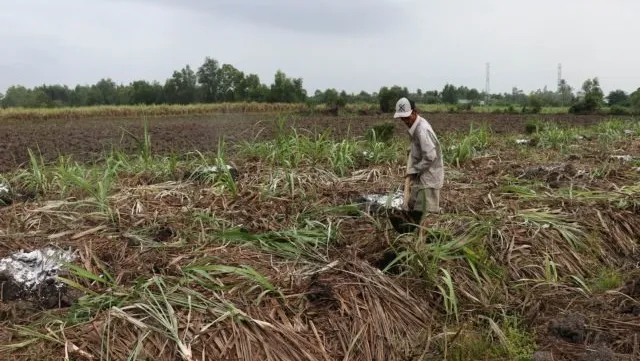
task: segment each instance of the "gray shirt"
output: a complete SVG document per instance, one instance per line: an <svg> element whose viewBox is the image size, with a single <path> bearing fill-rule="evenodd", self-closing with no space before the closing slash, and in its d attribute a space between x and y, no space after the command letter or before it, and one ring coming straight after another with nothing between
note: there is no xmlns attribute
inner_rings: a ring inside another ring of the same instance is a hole
<svg viewBox="0 0 640 361"><path fill-rule="evenodd" d="M411 144L409 148L409 155L407 165L407 174L413 174L418 175L421 185L428 188L442 188L444 181L444 171L441 147L438 139L429 123L423 117L419 116L409 130L411 138Z"/></svg>

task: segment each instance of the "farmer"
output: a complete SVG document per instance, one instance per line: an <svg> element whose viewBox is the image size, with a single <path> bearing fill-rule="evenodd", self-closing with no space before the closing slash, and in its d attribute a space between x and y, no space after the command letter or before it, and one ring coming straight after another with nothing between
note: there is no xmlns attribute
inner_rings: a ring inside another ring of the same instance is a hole
<svg viewBox="0 0 640 361"><path fill-rule="evenodd" d="M396 102L394 119L400 118L409 129L411 143L409 149L405 179L405 195L404 204L405 210L417 212L421 212L424 221L427 214L437 214L441 212L439 201L439 194L444 182L444 172L442 154L439 141L430 124L421 116L416 113L415 102L403 97ZM411 196L406 197L407 193Z"/></svg>

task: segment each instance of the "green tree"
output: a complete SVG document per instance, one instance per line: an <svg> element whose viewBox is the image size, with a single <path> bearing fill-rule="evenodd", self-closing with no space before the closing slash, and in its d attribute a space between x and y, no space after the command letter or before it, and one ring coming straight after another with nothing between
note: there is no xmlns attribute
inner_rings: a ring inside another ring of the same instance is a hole
<svg viewBox="0 0 640 361"><path fill-rule="evenodd" d="M603 103L604 99L604 94L600 86L598 78L597 77L593 79L587 79L583 84L582 88L585 94L585 101L588 105L594 109L598 109Z"/></svg>
<svg viewBox="0 0 640 361"><path fill-rule="evenodd" d="M130 85L125 85L121 84L116 87L116 103L114 104L122 105L126 105L131 104L132 88Z"/></svg>
<svg viewBox="0 0 640 361"><path fill-rule="evenodd" d="M522 112L525 113L531 113L535 114L540 113L541 110L543 105L543 95L542 91L537 93L533 93L528 96L528 100L527 105L524 106Z"/></svg>
<svg viewBox="0 0 640 361"><path fill-rule="evenodd" d="M624 91L619 89L617 90L611 91L607 97L607 101L609 106L628 106L629 104L629 95Z"/></svg>
<svg viewBox="0 0 640 361"><path fill-rule="evenodd" d="M73 91L66 86L58 85L44 85L33 88L33 91L36 92L40 91L44 93L47 98L46 105L50 107L57 107L69 105L71 97L72 92Z"/></svg>
<svg viewBox="0 0 640 361"><path fill-rule="evenodd" d="M437 90L434 90L430 91L426 91L424 94L424 102L427 104L436 104L440 102L440 95L438 91Z"/></svg>
<svg viewBox="0 0 640 361"><path fill-rule="evenodd" d="M241 100L244 100L243 95L246 92L242 89L244 77L244 73L229 64L223 64L217 74L218 84L218 98L223 101L230 102Z"/></svg>
<svg viewBox="0 0 640 361"><path fill-rule="evenodd" d="M384 113L389 113L394 111L396 102L403 97L409 97L409 91L405 86L404 88L396 85L390 88L386 87L382 87L379 91L378 96L380 108L380 111Z"/></svg>
<svg viewBox="0 0 640 361"><path fill-rule="evenodd" d="M70 99L70 106L87 106L89 103L89 99L90 87L86 86L77 85L73 90Z"/></svg>
<svg viewBox="0 0 640 361"><path fill-rule="evenodd" d="M337 90L333 88L329 89L327 89L323 94L322 99L322 103L323 103L330 107L333 107L338 105L338 101L340 97L340 96Z"/></svg>
<svg viewBox="0 0 640 361"><path fill-rule="evenodd" d="M197 79L196 75L189 65L187 65L180 71L174 71L172 77L166 81L164 88L165 96L169 103L178 104L188 104L196 102L197 88Z"/></svg>
<svg viewBox="0 0 640 361"><path fill-rule="evenodd" d="M469 93L469 88L465 86L459 86L456 90L456 94L458 99L464 99L469 100L468 91Z"/></svg>
<svg viewBox="0 0 640 361"><path fill-rule="evenodd" d="M453 104L457 103L458 99L458 95L456 87L450 84L446 84L443 89L442 92L442 101L447 104Z"/></svg>
<svg viewBox="0 0 640 361"><path fill-rule="evenodd" d="M602 90L600 87L599 81L597 77L592 79L588 79L584 81L582 86L582 90L584 94L582 99L580 99L571 106L569 110L570 113L589 113L599 109L604 102L604 95Z"/></svg>
<svg viewBox="0 0 640 361"><path fill-rule="evenodd" d="M246 100L256 102L264 102L268 100L269 96L269 88L265 85L261 83L258 74L249 74L243 79L243 83L242 87L243 91L246 91Z"/></svg>
<svg viewBox="0 0 640 361"><path fill-rule="evenodd" d="M569 85L567 83L565 79L561 79L560 82L558 90L559 98L559 104L563 106L569 105L570 104L574 101L573 88Z"/></svg>
<svg viewBox="0 0 640 361"><path fill-rule="evenodd" d="M9 87L6 91L5 95L2 99L2 106L6 108L7 107L27 107L30 101L31 94L30 90L23 86L18 85L14 85Z"/></svg>
<svg viewBox="0 0 640 361"><path fill-rule="evenodd" d="M640 112L640 88L637 89L637 90L630 94L629 101L632 108L634 112Z"/></svg>
<svg viewBox="0 0 640 361"><path fill-rule="evenodd" d="M301 78L288 78L285 73L280 70L275 73L274 82L270 87L269 100L271 102L280 102L287 103L304 102L307 96L303 86L303 82Z"/></svg>
<svg viewBox="0 0 640 361"><path fill-rule="evenodd" d="M473 102L473 103L477 103L480 99L481 101L481 95L479 91L477 89L473 88L467 92L467 99Z"/></svg>
<svg viewBox="0 0 640 361"><path fill-rule="evenodd" d="M162 100L162 87L157 81L152 84L144 80L138 80L131 83L130 88L130 104L144 104L146 105L157 104Z"/></svg>
<svg viewBox="0 0 640 361"><path fill-rule="evenodd" d="M220 69L218 61L210 57L206 57L204 63L199 68L197 72L197 81L201 88L201 100L209 103L219 101L219 95L220 91L219 78Z"/></svg>
<svg viewBox="0 0 640 361"><path fill-rule="evenodd" d="M375 98L372 95L365 91L362 91L354 97L354 101L356 102L367 103L371 103L375 102Z"/></svg>
<svg viewBox="0 0 640 361"><path fill-rule="evenodd" d="M96 104L99 105L116 105L118 102L118 93L116 83L112 79L108 78L103 78L91 87L91 94L90 99L93 104L89 104L92 105Z"/></svg>

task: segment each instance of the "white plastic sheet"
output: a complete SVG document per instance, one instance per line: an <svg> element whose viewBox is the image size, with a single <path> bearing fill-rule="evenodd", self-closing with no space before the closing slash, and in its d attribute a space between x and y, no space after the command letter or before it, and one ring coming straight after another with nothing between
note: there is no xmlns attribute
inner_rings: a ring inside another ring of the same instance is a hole
<svg viewBox="0 0 640 361"><path fill-rule="evenodd" d="M400 210L402 209L403 202L404 200L404 196L402 192L398 192L392 195L384 194L372 194L364 195L363 198L369 203L378 207L387 208L394 208Z"/></svg>
<svg viewBox="0 0 640 361"><path fill-rule="evenodd" d="M20 251L13 254L0 260L0 273L4 274L18 286L22 286L25 291L31 291L44 282L55 278L65 262L71 262L75 260L75 256L72 251L64 250L49 247L40 250L36 250L29 252Z"/></svg>

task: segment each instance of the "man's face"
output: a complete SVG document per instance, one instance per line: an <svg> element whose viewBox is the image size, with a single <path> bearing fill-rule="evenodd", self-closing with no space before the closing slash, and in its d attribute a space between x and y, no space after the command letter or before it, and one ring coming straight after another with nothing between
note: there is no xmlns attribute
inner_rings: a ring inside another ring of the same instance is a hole
<svg viewBox="0 0 640 361"><path fill-rule="evenodd" d="M400 118L405 124L408 128L412 128L411 127L417 118L415 111L413 111L410 116Z"/></svg>

